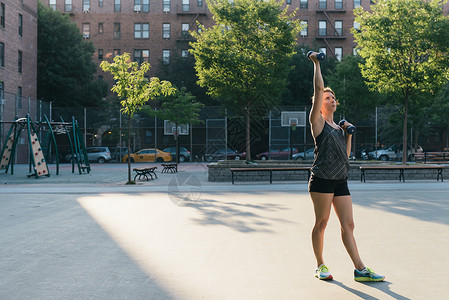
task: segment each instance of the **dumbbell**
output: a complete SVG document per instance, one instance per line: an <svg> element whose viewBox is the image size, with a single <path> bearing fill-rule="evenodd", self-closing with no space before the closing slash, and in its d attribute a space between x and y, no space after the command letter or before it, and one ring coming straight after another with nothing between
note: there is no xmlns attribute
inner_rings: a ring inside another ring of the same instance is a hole
<svg viewBox="0 0 449 300"><path fill-rule="evenodd" d="M352 125L351 125L347 127L346 130L349 134L354 134L356 130L356 127ZM347 121L343 119L343 120L340 121L338 125L341 127L343 126L346 121L347 123Z"/></svg>
<svg viewBox="0 0 449 300"><path fill-rule="evenodd" d="M318 61L323 61L327 58L326 57L325 53L318 53L316 56ZM310 55L315 52L313 51L309 51L307 54L307 58L310 59Z"/></svg>

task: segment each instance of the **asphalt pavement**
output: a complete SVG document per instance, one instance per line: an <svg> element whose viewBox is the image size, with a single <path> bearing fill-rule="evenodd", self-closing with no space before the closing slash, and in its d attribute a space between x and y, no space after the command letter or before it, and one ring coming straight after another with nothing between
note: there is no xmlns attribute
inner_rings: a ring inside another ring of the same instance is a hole
<svg viewBox="0 0 449 300"><path fill-rule="evenodd" d="M28 166L16 164L13 175L0 172L0 299L266 299L449 299L446 275L449 262L449 181L367 182L350 181L356 228L355 234L361 256L365 264L386 277L385 283L358 283L353 280L353 267L341 241L338 220L333 212L325 236L325 258L335 280L326 283L314 277L315 262L310 237L314 216L306 182L267 182L207 183L207 164L180 164L178 174L161 174L160 164L149 164L157 167L157 180L139 181L134 185L127 185L127 164L93 164L90 174L72 173L70 164L61 165L60 174L55 176L55 165L50 166L51 177L27 178Z"/></svg>

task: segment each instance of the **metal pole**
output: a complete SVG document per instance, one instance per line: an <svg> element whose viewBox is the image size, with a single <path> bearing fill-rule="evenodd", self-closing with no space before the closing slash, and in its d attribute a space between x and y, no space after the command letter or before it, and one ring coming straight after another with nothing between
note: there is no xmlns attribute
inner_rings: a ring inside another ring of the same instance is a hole
<svg viewBox="0 0 449 300"><path fill-rule="evenodd" d="M306 138L307 124L307 120L305 120L304 125L304 158L306 158ZM305 113L306 119L307 117L307 107L304 107Z"/></svg>
<svg viewBox="0 0 449 300"><path fill-rule="evenodd" d="M377 158L378 137L377 138L378 126L378 108L376 105L375 112L375 146L376 156Z"/></svg>
<svg viewBox="0 0 449 300"><path fill-rule="evenodd" d="M84 145L87 145L87 118L86 120L87 116L87 111L85 107L84 109Z"/></svg>
<svg viewBox="0 0 449 300"><path fill-rule="evenodd" d="M227 157L228 144L228 140L227 127L228 129L227 122L227 109L225 109L225 117L224 122L225 120L224 124L225 126L224 130L225 128L225 158L223 159L227 160L228 156Z"/></svg>
<svg viewBox="0 0 449 300"><path fill-rule="evenodd" d="M122 114L120 110L119 111L119 162L123 161L122 160Z"/></svg>
<svg viewBox="0 0 449 300"><path fill-rule="evenodd" d="M271 159L271 146L272 148L271 144L272 136L271 138L272 132L272 110L270 110L269 113L269 147L268 151L269 155L269 159Z"/></svg>

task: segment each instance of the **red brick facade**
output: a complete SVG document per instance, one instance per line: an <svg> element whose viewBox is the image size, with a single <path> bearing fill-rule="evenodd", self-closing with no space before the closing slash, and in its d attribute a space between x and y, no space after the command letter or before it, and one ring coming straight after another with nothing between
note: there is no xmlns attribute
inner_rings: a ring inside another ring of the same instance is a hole
<svg viewBox="0 0 449 300"><path fill-rule="evenodd" d="M24 0L20 1L14 0L1 0L1 10L4 11L4 27L0 25L0 41L4 46L4 65L0 67L0 81L3 82L5 93L17 94L18 87L22 87L22 97L35 99L37 95L37 2L33 0ZM21 54L21 64L19 61L19 50Z"/></svg>

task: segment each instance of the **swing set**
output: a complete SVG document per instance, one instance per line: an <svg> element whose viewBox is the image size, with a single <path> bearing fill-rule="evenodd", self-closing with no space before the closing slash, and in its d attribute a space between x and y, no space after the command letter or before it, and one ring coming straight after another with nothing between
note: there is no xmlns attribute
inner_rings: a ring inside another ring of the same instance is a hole
<svg viewBox="0 0 449 300"><path fill-rule="evenodd" d="M87 156L86 149L78 123L76 119L72 116L72 122L66 122L61 118L60 122L49 121L45 114L43 122L32 122L29 114L25 118L17 118L13 121L7 122L4 121L0 123L11 124L8 134L1 151L0 170L5 170L6 174L10 168L12 176L14 173L14 164L18 142L22 131L26 130L29 144L29 173L28 177L35 176L35 178L39 178L43 176L50 176L47 162L50 155L50 150L53 145L56 156L56 175L59 175L59 160L58 149L55 134L60 135L65 134L69 141L72 158L72 173L75 173L75 164L77 165L79 174L84 172L89 173L91 169ZM46 131L47 133L43 142L38 139L38 131Z"/></svg>

